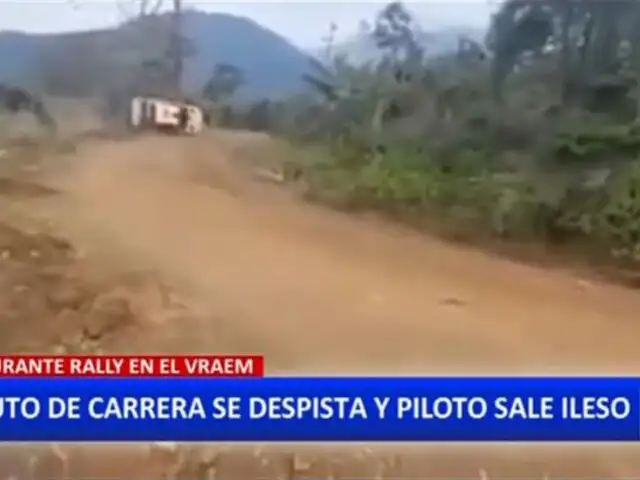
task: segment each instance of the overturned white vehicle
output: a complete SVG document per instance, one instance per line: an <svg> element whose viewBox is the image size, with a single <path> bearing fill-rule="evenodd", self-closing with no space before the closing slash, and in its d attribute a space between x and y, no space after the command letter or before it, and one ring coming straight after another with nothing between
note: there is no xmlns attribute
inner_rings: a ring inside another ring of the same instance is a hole
<svg viewBox="0 0 640 480"><path fill-rule="evenodd" d="M151 130L165 133L195 135L199 134L204 128L206 118L203 109L193 104L180 102L167 99L154 97L134 97L131 101L129 107L129 125L134 131Z"/></svg>

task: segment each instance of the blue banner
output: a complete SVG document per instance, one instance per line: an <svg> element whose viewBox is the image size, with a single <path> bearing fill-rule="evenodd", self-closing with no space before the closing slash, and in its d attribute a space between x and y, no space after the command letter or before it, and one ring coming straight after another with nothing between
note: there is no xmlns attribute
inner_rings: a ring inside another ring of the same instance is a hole
<svg viewBox="0 0 640 480"><path fill-rule="evenodd" d="M0 441L359 441L640 441L640 379L620 378L342 378L170 379L108 378L96 379L50 378L0 379Z"/></svg>

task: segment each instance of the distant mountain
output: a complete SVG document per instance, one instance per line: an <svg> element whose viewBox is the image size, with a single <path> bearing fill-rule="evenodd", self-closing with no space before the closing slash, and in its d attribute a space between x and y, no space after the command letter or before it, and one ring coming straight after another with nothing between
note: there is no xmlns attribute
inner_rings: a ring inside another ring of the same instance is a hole
<svg viewBox="0 0 640 480"><path fill-rule="evenodd" d="M245 95L253 97L280 95L294 92L302 87L301 76L309 70L309 56L278 34L246 18L222 14L206 14L198 12L192 12L185 17L185 29L195 44L196 56L187 62L185 74L185 83L187 87L198 88L206 81L214 64L220 62L229 63L238 67L244 72L247 82L244 91Z"/></svg>
<svg viewBox="0 0 640 480"><path fill-rule="evenodd" d="M17 32L0 32L0 79L10 83L21 83L33 73L33 68L38 58L38 53L44 42L46 36L42 35L29 35Z"/></svg>
<svg viewBox="0 0 640 480"><path fill-rule="evenodd" d="M478 42L483 43L486 31L484 29L468 27L452 27L431 31L427 31L420 33L418 41L425 49L427 55L436 57L448 53L456 51L459 37L466 37ZM359 35L338 44L334 47L334 54L342 56L346 56L348 60L354 63L364 63L370 61L374 61L380 58L380 53L371 37L364 35ZM321 55L322 49L317 49L316 54Z"/></svg>
<svg viewBox="0 0 640 480"><path fill-rule="evenodd" d="M246 18L225 14L190 11L184 13L184 29L194 46L194 56L186 61L184 83L186 89L199 90L208 78L214 65L219 62L229 63L238 67L244 72L246 83L239 93L245 98L273 97L295 92L302 87L301 76L308 70L309 56L276 33ZM46 62L57 65L59 70L61 63L69 66L68 70L81 61L87 74L100 75L119 75L116 71L104 71L114 58L142 59L146 54L140 51L132 51L126 39L132 25L126 25L119 28L54 35L35 35L16 32L0 32L0 81L32 87L39 85L39 73ZM148 40L148 47L158 49L158 41Z"/></svg>

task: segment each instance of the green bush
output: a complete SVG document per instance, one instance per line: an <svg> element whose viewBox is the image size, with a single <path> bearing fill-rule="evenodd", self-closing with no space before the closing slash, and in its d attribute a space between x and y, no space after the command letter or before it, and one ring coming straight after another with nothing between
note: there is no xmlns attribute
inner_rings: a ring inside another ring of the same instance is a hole
<svg viewBox="0 0 640 480"><path fill-rule="evenodd" d="M552 154L555 159L562 163L567 162L584 162L605 161L609 162L613 160L636 158L640 153L640 133L634 129L625 126L617 127L601 128L597 130L569 133L561 133L557 136Z"/></svg>
<svg viewBox="0 0 640 480"><path fill-rule="evenodd" d="M334 157L306 171L310 187L316 197L323 197L344 207L379 210L406 216L442 215L467 227L504 238L529 240L534 239L547 242L587 241L617 257L636 262L640 260L640 162L618 165L601 185L591 185L574 179L566 185L560 184L557 194L550 196L541 185L549 182L549 175L534 176L521 172L510 172L488 168L493 164L484 158L486 154L471 150L460 151L446 162L425 150L403 147L386 148L383 153L366 150L361 146L347 144L333 150ZM613 138L605 134L580 137L590 139Z"/></svg>
<svg viewBox="0 0 640 480"><path fill-rule="evenodd" d="M600 241L605 242L610 248L611 252L614 256L634 262L640 262L640 163L636 162L631 165L622 168L612 176L605 188L606 202L602 203L602 208L593 214L592 224L594 233Z"/></svg>

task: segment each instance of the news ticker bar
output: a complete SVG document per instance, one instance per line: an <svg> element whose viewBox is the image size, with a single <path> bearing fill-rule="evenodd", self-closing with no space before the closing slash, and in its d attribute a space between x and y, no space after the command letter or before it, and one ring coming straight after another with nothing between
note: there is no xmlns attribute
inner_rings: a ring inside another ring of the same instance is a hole
<svg viewBox="0 0 640 480"><path fill-rule="evenodd" d="M264 377L265 366L264 357L259 355L222 355L185 354L181 355L0 355L0 377L148 377Z"/></svg>
<svg viewBox="0 0 640 480"><path fill-rule="evenodd" d="M207 379L193 378L0 378L0 441L223 441L227 442L270 441L358 442L377 441L640 441L640 378L576 378L562 377L540 378L479 377L463 378L300 378L276 377L251 379L233 378Z"/></svg>

